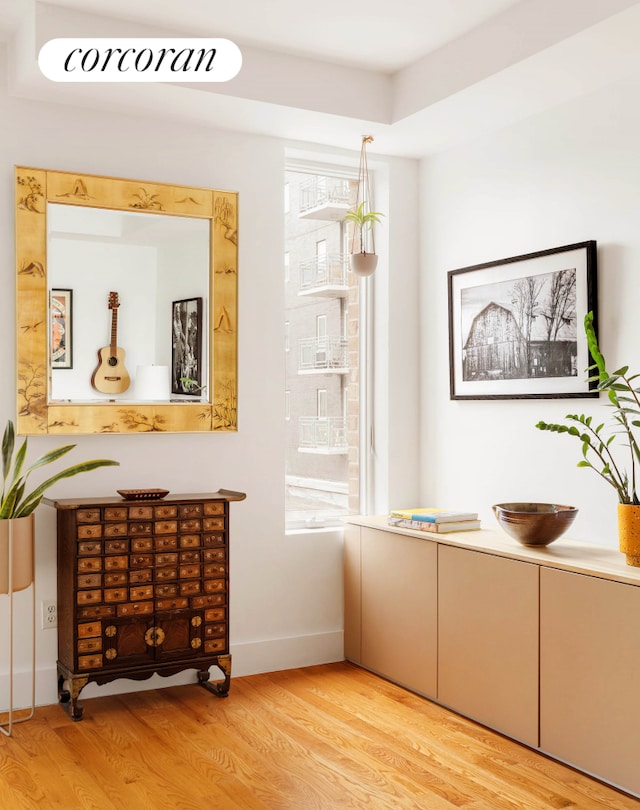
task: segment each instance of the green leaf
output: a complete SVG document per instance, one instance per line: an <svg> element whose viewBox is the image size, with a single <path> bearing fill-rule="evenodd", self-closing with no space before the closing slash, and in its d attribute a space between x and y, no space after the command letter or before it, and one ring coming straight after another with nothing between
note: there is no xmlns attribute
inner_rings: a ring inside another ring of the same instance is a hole
<svg viewBox="0 0 640 810"><path fill-rule="evenodd" d="M38 505L47 489L60 480L71 477L83 472L90 471L105 466L118 466L119 462L111 460L102 459L98 459L77 464L58 472L38 486L34 491L15 507L15 513L12 517L23 517L32 513Z"/></svg>
<svg viewBox="0 0 640 810"><path fill-rule="evenodd" d="M15 433L13 423L9 420L3 434L2 447L3 479L6 480L8 476L9 471L14 448L15 438Z"/></svg>
<svg viewBox="0 0 640 810"><path fill-rule="evenodd" d="M591 463L590 462L585 460L582 460L577 463L577 467L592 467Z"/></svg>

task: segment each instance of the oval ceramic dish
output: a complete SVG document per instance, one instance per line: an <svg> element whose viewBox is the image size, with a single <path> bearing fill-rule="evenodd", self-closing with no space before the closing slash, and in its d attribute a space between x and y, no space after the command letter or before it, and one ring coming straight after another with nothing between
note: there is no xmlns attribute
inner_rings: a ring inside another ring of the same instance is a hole
<svg viewBox="0 0 640 810"><path fill-rule="evenodd" d="M525 546L545 546L559 538L572 523L578 510L572 506L532 502L511 502L498 504L492 507L499 525L512 537Z"/></svg>

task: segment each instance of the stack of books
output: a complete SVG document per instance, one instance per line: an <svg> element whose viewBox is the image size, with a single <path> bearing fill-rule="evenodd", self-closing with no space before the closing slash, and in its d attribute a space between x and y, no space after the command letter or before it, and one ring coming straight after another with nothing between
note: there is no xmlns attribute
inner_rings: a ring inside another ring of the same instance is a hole
<svg viewBox="0 0 640 810"><path fill-rule="evenodd" d="M414 509L403 509L391 511L388 518L388 525L427 532L442 533L477 530L481 527L477 512L466 512L434 508L418 508Z"/></svg>

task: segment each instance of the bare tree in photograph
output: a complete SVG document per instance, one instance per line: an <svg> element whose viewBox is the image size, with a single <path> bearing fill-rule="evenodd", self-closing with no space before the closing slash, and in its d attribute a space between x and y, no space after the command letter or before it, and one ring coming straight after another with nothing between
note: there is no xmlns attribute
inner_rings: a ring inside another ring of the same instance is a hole
<svg viewBox="0 0 640 810"><path fill-rule="evenodd" d="M544 286L544 281L543 277L529 276L520 279L512 286L512 303L514 307L513 313L520 328L521 342L521 357L523 358L524 376L532 377L532 354L531 350L533 326L538 313L539 303L538 298Z"/></svg>

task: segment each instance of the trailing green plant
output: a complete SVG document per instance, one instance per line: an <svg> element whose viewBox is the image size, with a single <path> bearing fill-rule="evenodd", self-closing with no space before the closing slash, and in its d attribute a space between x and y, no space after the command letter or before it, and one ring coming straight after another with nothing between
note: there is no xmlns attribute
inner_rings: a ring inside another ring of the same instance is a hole
<svg viewBox="0 0 640 810"><path fill-rule="evenodd" d="M588 312L584 320L584 327L591 356L594 362L589 368L589 381L597 382L597 390L607 394L614 424L607 438L604 433L605 423L594 425L592 416L581 414L567 414L566 418L572 425L554 424L541 421L536 424L538 429L575 436L582 443L582 457L577 466L591 469L616 490L619 503L640 505L636 483L636 467L640 462L640 450L634 430L640 428L640 388L637 384L640 374L629 372L629 367L625 365L610 374L607 370L605 359L600 351L593 324L593 312ZM628 471L617 462L612 447L618 435L624 438L629 455Z"/></svg>
<svg viewBox="0 0 640 810"><path fill-rule="evenodd" d="M119 466L119 461L100 459L82 462L62 470L41 483L30 492L26 491L27 480L33 471L55 461L74 448L74 444L63 446L45 453L25 468L27 449L27 439L26 437L14 455L15 443L15 432L13 423L8 420L2 440L2 459L3 479L2 492L0 498L0 519L8 519L25 517L31 514L40 503L46 491L59 480L104 466Z"/></svg>
<svg viewBox="0 0 640 810"><path fill-rule="evenodd" d="M356 209L346 213L344 220L353 223L358 230L359 236L359 240L360 252L365 252L364 243L365 233L373 229L374 225L380 223L380 219L384 214L377 211L365 211L366 200L363 200Z"/></svg>

